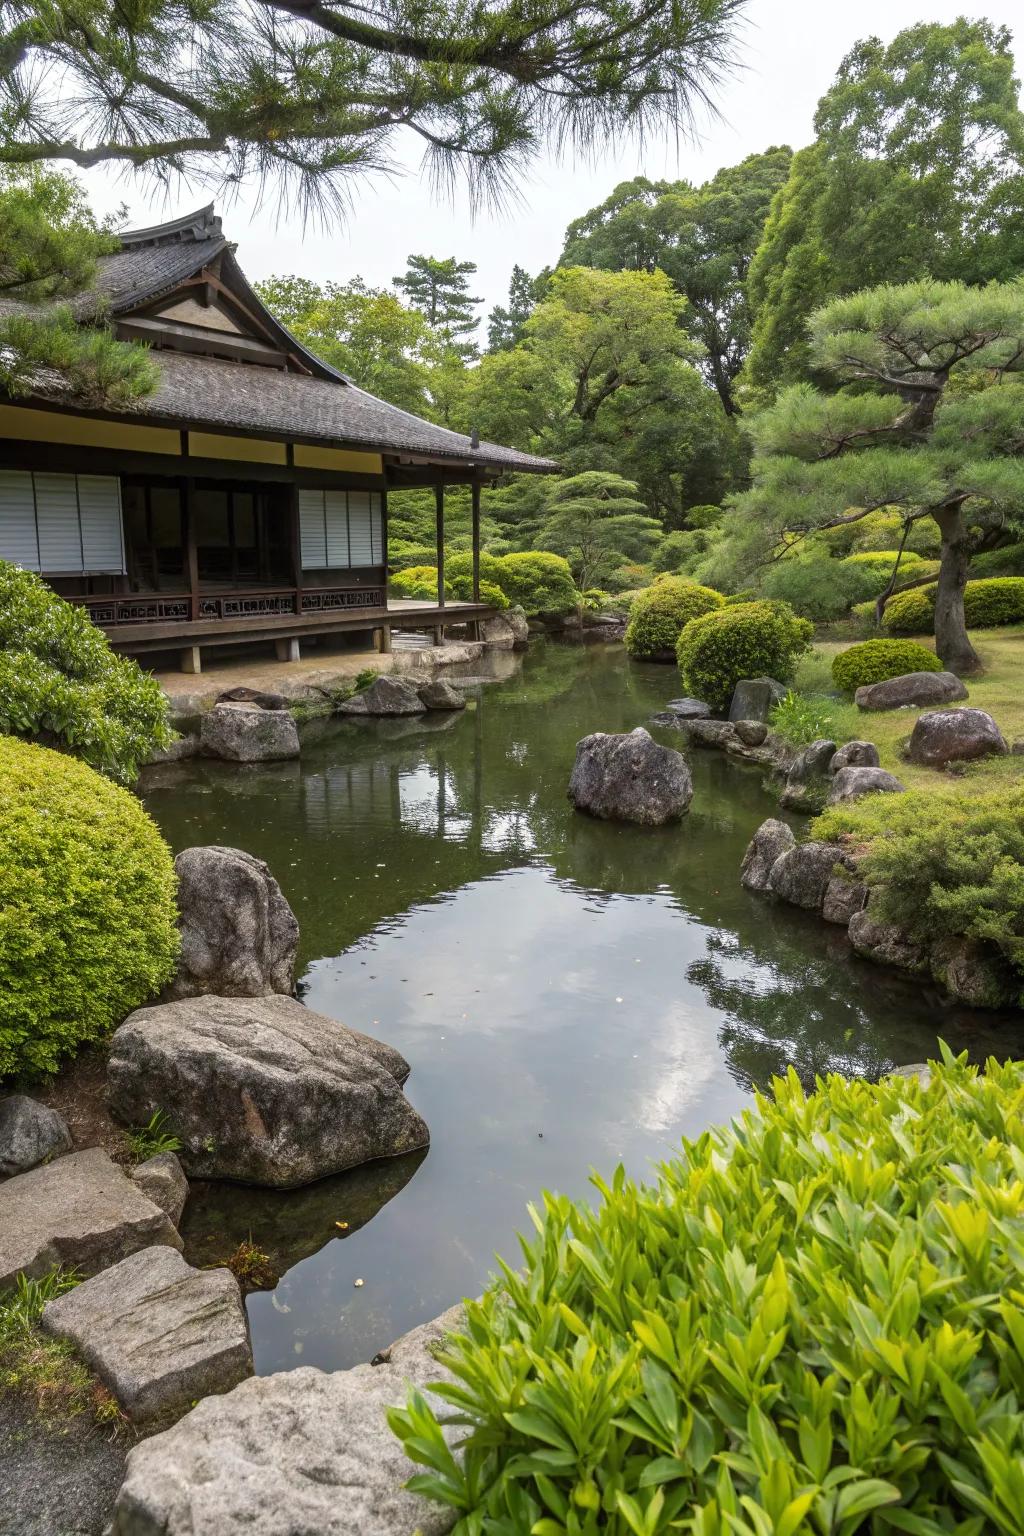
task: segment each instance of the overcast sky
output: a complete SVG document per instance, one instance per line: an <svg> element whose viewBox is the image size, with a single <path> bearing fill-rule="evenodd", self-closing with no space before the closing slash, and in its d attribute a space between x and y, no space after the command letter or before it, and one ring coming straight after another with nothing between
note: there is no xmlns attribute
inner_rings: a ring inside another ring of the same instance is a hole
<svg viewBox="0 0 1024 1536"><path fill-rule="evenodd" d="M938 0L750 0L741 51L742 69L724 86L720 97L721 121L703 125L699 144L653 141L640 150L634 145L612 146L591 164L540 160L523 186L521 207L507 213L471 216L466 198L439 201L419 174L415 147L409 144L407 171L396 181L376 179L365 182L349 225L327 233L278 218L272 205L257 209L255 189L246 189L225 211L226 230L238 244L240 261L251 279L286 273L343 281L357 274L374 285L389 285L411 251L477 262L476 292L485 298L485 309L504 300L513 262L534 273L559 256L565 224L605 198L617 183L636 175L703 182L718 169L773 144L787 143L796 148L811 140L813 109L850 45L869 34L888 40L899 30L920 20L948 22L963 14L1007 25L1024 40L1021 0L993 0L987 5ZM129 226L142 226L183 213L209 199L209 193L179 189L170 203L158 189L98 169L85 178L97 212L107 213L123 202L129 206ZM1018 76L1024 69L1024 44L1018 42Z"/></svg>

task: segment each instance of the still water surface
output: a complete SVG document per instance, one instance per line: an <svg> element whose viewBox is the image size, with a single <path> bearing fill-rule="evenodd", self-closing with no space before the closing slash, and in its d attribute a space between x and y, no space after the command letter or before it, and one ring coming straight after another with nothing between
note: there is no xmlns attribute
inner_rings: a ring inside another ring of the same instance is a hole
<svg viewBox="0 0 1024 1536"><path fill-rule="evenodd" d="M301 992L308 1005L393 1044L412 1064L406 1092L432 1129L430 1152L363 1169L287 1195L220 1185L196 1186L186 1217L186 1249L196 1263L223 1256L251 1235L282 1277L274 1290L247 1299L258 1372L305 1364L338 1369L367 1359L395 1336L485 1286L496 1251L513 1260L527 1205L544 1187L583 1196L591 1167L608 1174L618 1160L639 1177L687 1136L740 1110L755 1085L792 1063L804 1079L831 1068L871 1075L933 1053L937 1034L975 1056L1024 1054L1020 1023L945 1006L933 990L852 958L842 932L748 894L737 882L742 853L757 824L778 810L756 771L707 752L693 752L694 804L682 825L658 830L594 822L571 811L564 797L577 739L591 730L619 731L644 722L679 688L673 669L630 664L620 647L536 644L525 657L491 659L507 678L473 689L466 713L386 722L332 721L304 742L302 762L244 768L200 761L151 771L145 800L176 850L203 842L239 846L267 860L302 925ZM660 739L679 747L678 734L651 728Z"/></svg>

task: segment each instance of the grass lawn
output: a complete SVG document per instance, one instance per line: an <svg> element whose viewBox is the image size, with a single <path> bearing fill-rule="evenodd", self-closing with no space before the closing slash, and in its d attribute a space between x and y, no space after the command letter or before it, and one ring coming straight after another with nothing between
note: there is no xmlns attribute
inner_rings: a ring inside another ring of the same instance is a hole
<svg viewBox="0 0 1024 1536"><path fill-rule="evenodd" d="M922 709L905 709L881 712L862 711L835 690L830 670L833 657L851 642L821 640L801 663L793 687L810 697L828 695L834 706L834 737L840 741L856 738L869 739L877 745L883 767L897 774L909 788L953 784L962 790L975 785L980 789L1024 777L1024 755L989 759L965 766L964 774L955 776L905 762L900 751ZM972 632L971 639L983 661L985 673L967 681L969 699L963 702L991 713L1009 744L1024 737L1024 626L1006 626ZM930 646L926 637L915 637Z"/></svg>

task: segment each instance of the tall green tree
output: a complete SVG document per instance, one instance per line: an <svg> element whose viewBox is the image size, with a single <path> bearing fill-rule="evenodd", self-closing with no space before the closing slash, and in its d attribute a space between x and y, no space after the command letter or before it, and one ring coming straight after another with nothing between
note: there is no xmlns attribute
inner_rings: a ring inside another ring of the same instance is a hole
<svg viewBox="0 0 1024 1536"><path fill-rule="evenodd" d="M439 346L423 314L405 305L391 291L368 287L359 276L344 284L330 282L323 286L296 276L280 276L255 285L261 298L298 339L370 392L406 410L421 413L429 410L431 366L439 361Z"/></svg>
<svg viewBox="0 0 1024 1536"><path fill-rule="evenodd" d="M948 25L920 24L901 31L889 45L874 38L858 43L842 62L834 84L819 103L815 119L816 141L794 157L789 179L776 197L749 275L748 294L754 313L753 341L744 381L762 392L807 376L811 361L807 324L812 311L829 298L886 282L905 282L925 276L975 283L1006 280L1024 269L1024 122L1008 30L983 20L960 19Z"/></svg>
<svg viewBox="0 0 1024 1536"><path fill-rule="evenodd" d="M1024 526L1024 283L990 284L983 288L929 281L881 287L831 302L811 316L808 360L818 374L832 378L838 391L827 395L804 383L790 386L751 421L756 444L753 488L736 501L732 515L734 537L764 562L790 551L811 533L855 523L882 507L899 508L906 526L932 518L942 538L935 612L935 647L946 666L962 675L978 670L979 660L966 631L963 595L973 551L1004 536L1007 526Z"/></svg>
<svg viewBox="0 0 1024 1536"><path fill-rule="evenodd" d="M0 7L0 158L14 165L61 157L84 167L107 161L168 175L219 176L229 185L249 175L282 178L298 195L345 204L353 176L379 173L399 158L395 139L402 132L419 137L431 172L443 181L463 168L474 196L503 195L546 143L592 145L614 133L688 124L696 108L708 103L733 60L744 0L680 0L668 8L640 0L534 0L530 5L466 6L459 0L372 0L358 7L341 0L90 0L5 0Z"/></svg>
<svg viewBox="0 0 1024 1536"><path fill-rule="evenodd" d="M550 482L545 499L545 513L537 538L538 547L567 557L579 590L584 591L598 586L624 562L646 562L661 535L661 524L648 515L635 483L615 474L601 471L590 471Z"/></svg>
<svg viewBox="0 0 1024 1536"><path fill-rule="evenodd" d="M81 327L69 303L80 297L85 316L101 322L100 303L86 293L100 257L116 248L117 241L110 229L98 226L76 181L65 175L36 168L24 173L0 172L0 389L12 396L28 393L40 369L61 375L74 393L87 403L104 404L127 400L151 392L158 373L143 346L119 342L102 323Z"/></svg>
<svg viewBox="0 0 1024 1536"><path fill-rule="evenodd" d="M488 332L487 343L489 352L508 350L521 341L526 322L533 311L537 300L536 285L525 269L515 263L511 276L507 306L494 306L488 317Z"/></svg>
<svg viewBox="0 0 1024 1536"><path fill-rule="evenodd" d="M751 323L745 285L752 258L759 245L773 198L787 180L791 158L789 149L775 147L722 170L701 187L685 183L652 182L643 177L618 185L609 199L568 226L562 264L592 266L612 270L664 271L688 302L680 318L685 329L705 349L701 366L729 415L738 411L733 384L749 348Z"/></svg>
<svg viewBox="0 0 1024 1536"><path fill-rule="evenodd" d="M469 278L477 272L476 263L460 262L454 257L441 259L413 253L407 259L407 271L393 280L396 288L405 295L410 305L421 312L440 339L464 356L475 355L476 347L472 337L479 323L475 310L482 300L470 294Z"/></svg>

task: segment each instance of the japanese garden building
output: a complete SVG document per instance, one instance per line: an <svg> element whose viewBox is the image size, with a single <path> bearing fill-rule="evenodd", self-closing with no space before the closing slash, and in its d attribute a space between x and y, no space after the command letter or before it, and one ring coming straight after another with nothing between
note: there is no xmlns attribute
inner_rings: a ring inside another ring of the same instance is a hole
<svg viewBox="0 0 1024 1536"><path fill-rule="evenodd" d="M103 259L93 288L73 304L82 324L104 315L118 336L150 344L161 376L154 394L115 409L89 410L58 381L39 380L31 396L0 400L0 557L39 572L63 596L86 607L116 648L135 654L177 651L183 668L196 670L203 647L275 640L280 658L297 656L302 638L374 630L381 648L389 648L392 626L441 629L447 624L475 623L495 611L479 601L479 560L474 559L474 602L452 603L443 593L444 486L471 487L474 556L479 556L480 489L504 473L553 471L554 463L447 430L376 398L305 348L270 314L245 278L211 205L191 216L120 236L120 249ZM415 486L435 489L439 566L437 603L387 603L388 492Z"/></svg>

